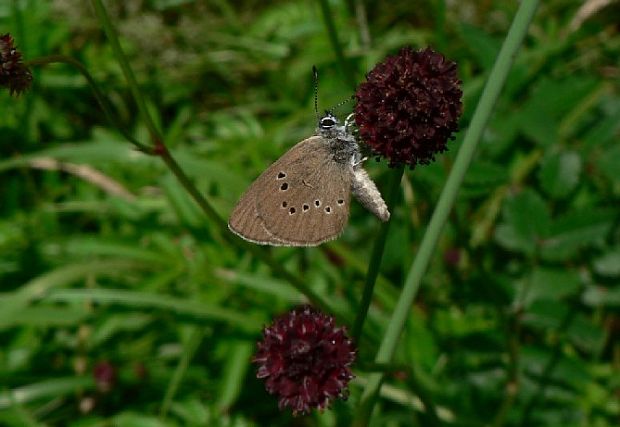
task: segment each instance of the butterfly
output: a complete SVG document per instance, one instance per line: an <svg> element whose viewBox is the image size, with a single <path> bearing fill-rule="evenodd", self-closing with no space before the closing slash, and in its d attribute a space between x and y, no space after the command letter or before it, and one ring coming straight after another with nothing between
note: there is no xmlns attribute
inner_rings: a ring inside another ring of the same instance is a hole
<svg viewBox="0 0 620 427"><path fill-rule="evenodd" d="M270 166L253 182L242 196L230 215L228 226L231 231L245 240L262 245L285 246L315 246L338 237L348 222L351 193L367 209L383 221L387 221L390 216L388 208L376 186L362 166L364 160L355 137L350 129L352 114L342 123L329 111L319 118L315 134L299 142Z"/></svg>

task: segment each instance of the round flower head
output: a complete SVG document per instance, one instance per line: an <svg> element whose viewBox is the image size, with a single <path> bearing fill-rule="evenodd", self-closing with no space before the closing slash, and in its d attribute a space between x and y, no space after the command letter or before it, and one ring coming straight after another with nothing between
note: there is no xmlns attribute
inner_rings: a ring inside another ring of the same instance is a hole
<svg viewBox="0 0 620 427"><path fill-rule="evenodd" d="M0 35L0 87L7 87L11 96L15 93L18 95L30 87L32 80L32 75L30 71L22 62L22 55L14 46L14 41L10 34Z"/></svg>
<svg viewBox="0 0 620 427"><path fill-rule="evenodd" d="M97 363L93 369L93 375L98 389L102 392L108 392L112 389L116 382L117 378L117 371L114 365L107 361L104 361Z"/></svg>
<svg viewBox="0 0 620 427"><path fill-rule="evenodd" d="M458 120L462 110L460 81L458 77L456 64L430 48L416 51L406 46L397 55L388 57L367 74L367 81L359 85L356 95L355 119L362 141L366 143L374 153L387 158L391 165L406 164L412 167L418 164L427 164L434 160L435 154L445 151L448 139L452 139L452 133L458 130Z"/></svg>
<svg viewBox="0 0 620 427"><path fill-rule="evenodd" d="M335 398L346 398L348 394L346 387L353 376L350 367L355 357L355 351L352 341L346 336L344 328L335 326L334 318L317 311L311 307L305 306L290 312L276 319L271 326L266 327L263 332L263 340L258 343L258 350L253 360L258 365L257 378L264 378L267 391L278 396L280 409L288 407L292 409L294 415L306 413L314 408L323 409Z"/></svg>

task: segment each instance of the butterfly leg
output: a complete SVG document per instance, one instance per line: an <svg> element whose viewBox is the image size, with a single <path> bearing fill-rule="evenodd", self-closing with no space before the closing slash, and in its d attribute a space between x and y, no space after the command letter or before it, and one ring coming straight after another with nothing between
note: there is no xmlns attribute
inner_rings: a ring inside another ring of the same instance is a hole
<svg viewBox="0 0 620 427"><path fill-rule="evenodd" d="M369 158L367 157L361 157L358 152L357 154L359 155L354 155L351 160L352 166L355 169L361 165Z"/></svg>
<svg viewBox="0 0 620 427"><path fill-rule="evenodd" d="M355 113L350 113L346 118L344 124L345 132L348 132L348 128L352 125L354 119Z"/></svg>

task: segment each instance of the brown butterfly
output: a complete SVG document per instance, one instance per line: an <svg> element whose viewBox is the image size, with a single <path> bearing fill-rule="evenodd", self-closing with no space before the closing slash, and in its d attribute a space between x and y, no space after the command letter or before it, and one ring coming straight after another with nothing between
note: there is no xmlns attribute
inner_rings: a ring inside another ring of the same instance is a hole
<svg viewBox="0 0 620 427"><path fill-rule="evenodd" d="M361 204L383 221L388 221L390 213L376 186L362 167L363 159L354 135L349 131L351 114L342 126L333 114L327 112L319 120L316 134L295 145L258 177L244 193L231 214L228 225L230 230L242 238L258 244L281 246L315 246L338 237L348 221L351 192Z"/></svg>

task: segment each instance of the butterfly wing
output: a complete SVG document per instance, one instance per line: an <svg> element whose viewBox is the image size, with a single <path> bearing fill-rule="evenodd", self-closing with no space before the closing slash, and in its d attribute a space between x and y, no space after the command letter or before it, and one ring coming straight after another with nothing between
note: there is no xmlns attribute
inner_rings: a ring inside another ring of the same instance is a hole
<svg viewBox="0 0 620 427"><path fill-rule="evenodd" d="M229 223L229 228L244 239L261 244L296 246L314 246L337 237L342 231L348 219L352 173L352 167L335 161L326 140L320 136L313 136L297 144L273 164L250 186L233 211Z"/></svg>

